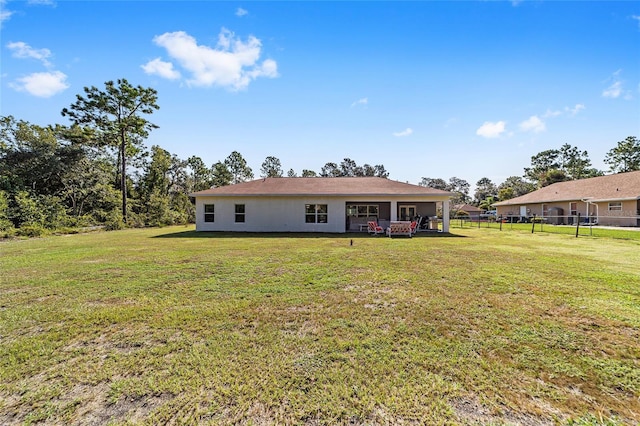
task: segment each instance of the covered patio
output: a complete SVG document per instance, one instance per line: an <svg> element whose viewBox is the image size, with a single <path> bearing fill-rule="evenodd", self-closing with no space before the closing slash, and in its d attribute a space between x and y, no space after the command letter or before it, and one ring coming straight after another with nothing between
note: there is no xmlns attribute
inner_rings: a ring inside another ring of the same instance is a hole
<svg viewBox="0 0 640 426"><path fill-rule="evenodd" d="M391 222L402 221L414 221L418 222L417 232L432 231L438 231L449 227L449 217L445 214L443 219L439 219L437 215L439 211L449 212L449 200L442 201L346 201L346 224L345 229L349 232L367 232L368 228L367 223L374 220L382 229L387 229Z"/></svg>

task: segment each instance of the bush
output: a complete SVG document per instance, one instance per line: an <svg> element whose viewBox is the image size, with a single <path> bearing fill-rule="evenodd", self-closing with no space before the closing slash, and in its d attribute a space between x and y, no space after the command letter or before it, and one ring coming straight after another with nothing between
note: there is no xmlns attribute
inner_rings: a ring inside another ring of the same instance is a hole
<svg viewBox="0 0 640 426"><path fill-rule="evenodd" d="M0 230L0 238L1 238L5 239L14 237L16 234L16 230L12 225L11 227L4 229Z"/></svg>
<svg viewBox="0 0 640 426"><path fill-rule="evenodd" d="M16 230L16 235L26 237L41 237L49 234L51 232L39 224L33 224L31 225L26 225L21 227Z"/></svg>
<svg viewBox="0 0 640 426"><path fill-rule="evenodd" d="M108 231L119 230L124 229L125 226L121 212L117 210L112 210L114 211L108 212L104 221L104 229Z"/></svg>

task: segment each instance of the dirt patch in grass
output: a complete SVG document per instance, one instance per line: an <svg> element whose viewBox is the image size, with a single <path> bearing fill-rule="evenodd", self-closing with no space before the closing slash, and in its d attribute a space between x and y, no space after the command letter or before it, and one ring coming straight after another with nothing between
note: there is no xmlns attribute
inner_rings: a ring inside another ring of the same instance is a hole
<svg viewBox="0 0 640 426"><path fill-rule="evenodd" d="M555 424L552 418L541 418L533 415L529 415L521 413L516 413L509 409L503 408L497 408L493 410L485 406L476 397L461 397L452 400L451 405L458 419L464 424L477 424L481 425L488 424L500 424L526 426L546 426ZM500 414L495 412L500 410Z"/></svg>

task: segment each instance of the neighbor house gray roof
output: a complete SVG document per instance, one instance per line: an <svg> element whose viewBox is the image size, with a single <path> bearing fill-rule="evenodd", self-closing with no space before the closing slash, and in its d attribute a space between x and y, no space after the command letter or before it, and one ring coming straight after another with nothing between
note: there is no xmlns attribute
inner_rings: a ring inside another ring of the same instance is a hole
<svg viewBox="0 0 640 426"><path fill-rule="evenodd" d="M494 203L495 206L514 205L568 201L577 201L587 199L592 202L600 201L631 200L640 198L640 171L629 172L571 181L556 183L519 197Z"/></svg>
<svg viewBox="0 0 640 426"><path fill-rule="evenodd" d="M483 210L478 207L468 204L460 204L460 205L453 206L455 210L468 212L469 213L479 213Z"/></svg>
<svg viewBox="0 0 640 426"><path fill-rule="evenodd" d="M307 178L299 177L283 178L266 178L225 186L208 189L190 194L192 196L301 196L305 195L322 196L374 196L378 195L437 196L452 196L452 193L437 189L410 184L377 177L313 177Z"/></svg>

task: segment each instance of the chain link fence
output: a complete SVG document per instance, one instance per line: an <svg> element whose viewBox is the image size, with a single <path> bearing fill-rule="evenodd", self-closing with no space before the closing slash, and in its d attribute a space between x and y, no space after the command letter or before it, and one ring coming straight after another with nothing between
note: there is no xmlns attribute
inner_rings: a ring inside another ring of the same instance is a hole
<svg viewBox="0 0 640 426"><path fill-rule="evenodd" d="M612 225L604 226L599 225L595 217L583 218L579 215L567 216L552 216L523 218L494 216L475 216L461 215L450 218L450 226L451 230L468 228L489 229L507 232L513 231L534 233L541 232L570 235L577 237L592 237L615 238L640 240L640 226L616 226ZM628 216L623 217L615 217L622 223L636 222L640 225L640 216Z"/></svg>

